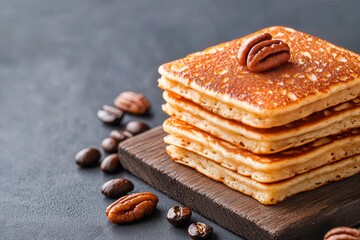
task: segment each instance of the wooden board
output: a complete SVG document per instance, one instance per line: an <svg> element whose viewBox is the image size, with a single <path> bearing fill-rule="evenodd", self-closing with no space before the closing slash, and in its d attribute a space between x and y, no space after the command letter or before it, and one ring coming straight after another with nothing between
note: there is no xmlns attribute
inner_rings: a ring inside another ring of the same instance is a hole
<svg viewBox="0 0 360 240"><path fill-rule="evenodd" d="M356 226L360 224L360 174L336 183L331 184L312 191L298 194L274 206L265 206L250 197L235 191L223 185L206 177L192 169L174 162L166 155L163 139L165 134L160 126L123 142L119 145L119 152L124 168L150 185L163 192L172 198L183 204L191 207L199 213L240 236L251 239L322 239L323 235L332 227L341 225Z"/></svg>

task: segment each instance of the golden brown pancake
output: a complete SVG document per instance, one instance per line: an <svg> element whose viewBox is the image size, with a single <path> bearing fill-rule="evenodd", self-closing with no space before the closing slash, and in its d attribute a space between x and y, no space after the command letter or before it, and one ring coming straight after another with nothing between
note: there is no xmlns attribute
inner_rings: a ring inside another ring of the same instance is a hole
<svg viewBox="0 0 360 240"><path fill-rule="evenodd" d="M164 138L165 143L186 149L220 164L227 169L234 171L242 175L247 176L259 182L269 183L284 180L331 163L347 157L360 154L360 129L356 129L349 132L318 139L301 147L293 148L279 153L268 155L259 155L243 149L220 139L175 118L170 118L163 123L163 130L170 134Z"/></svg>
<svg viewBox="0 0 360 240"><path fill-rule="evenodd" d="M162 109L169 115L175 117L217 137L243 148L259 154L270 154L294 147L300 146L317 139L349 130L360 127L360 97L319 112L314 113L309 116L283 126L266 129L259 129L248 126L240 122L224 118L208 111L190 101L171 92L165 91L163 95L166 102Z"/></svg>
<svg viewBox="0 0 360 240"><path fill-rule="evenodd" d="M191 54L184 58L160 66L159 71L164 81L160 80L160 87L174 92L197 103L206 109L226 118L233 119L258 128L267 128L283 125L338 104L355 98L360 95L360 56L350 51L308 34L285 27L270 27L250 35L211 47L201 52ZM246 67L240 66L237 61L236 56L239 48L248 37L264 32L268 32L276 39L282 40L290 46L291 57L288 63L269 71L258 73L250 73ZM187 94L164 85L164 82L176 82L178 86L185 87Z"/></svg>
<svg viewBox="0 0 360 240"><path fill-rule="evenodd" d="M166 102L163 106L163 110L172 117L163 123L164 130L170 134L163 139L169 145L166 149L171 158L177 162L191 167L215 180L222 182L230 187L253 197L263 204L275 204L294 194L316 188L329 182L336 181L359 173L360 169L360 55L308 34L285 27L270 27L244 37L214 46L160 66L159 71L162 76L158 81L159 87L163 89ZM237 56L239 49L249 37L265 32L271 34L273 38L284 42L290 46L291 57L287 63L267 71L259 73L249 72L246 66L242 66L238 63Z"/></svg>
<svg viewBox="0 0 360 240"><path fill-rule="evenodd" d="M221 182L235 190L251 196L263 204L272 205L282 201L285 199L298 193L311 190L332 182L340 180L354 175L360 172L360 155L356 155L324 166L283 181L267 184L258 182L250 178L237 173L226 168L215 162L205 158L185 149L170 145L166 147L167 152L174 161L192 168L214 180Z"/></svg>

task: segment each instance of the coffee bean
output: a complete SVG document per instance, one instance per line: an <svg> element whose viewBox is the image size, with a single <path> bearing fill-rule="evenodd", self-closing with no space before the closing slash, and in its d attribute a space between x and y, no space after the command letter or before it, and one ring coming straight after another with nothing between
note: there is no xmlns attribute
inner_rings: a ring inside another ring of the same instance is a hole
<svg viewBox="0 0 360 240"><path fill-rule="evenodd" d="M117 130L113 130L111 131L109 136L112 138L116 139L120 142L124 140L133 136L133 134L129 133L131 132Z"/></svg>
<svg viewBox="0 0 360 240"><path fill-rule="evenodd" d="M104 105L101 110L100 109L97 113L98 118L104 123L111 125L115 125L120 123L124 115L124 112L121 110L114 107L108 105Z"/></svg>
<svg viewBox="0 0 360 240"><path fill-rule="evenodd" d="M117 153L115 153L106 157L101 163L100 167L103 172L110 174L118 172L121 168L120 158L119 157Z"/></svg>
<svg viewBox="0 0 360 240"><path fill-rule="evenodd" d="M146 123L139 121L131 121L127 123L125 128L126 130L134 135L136 135L148 130L150 128Z"/></svg>
<svg viewBox="0 0 360 240"><path fill-rule="evenodd" d="M191 217L192 213L192 211L190 207L182 206L174 206L168 210L167 217L168 222L173 225L177 227L183 226L188 222Z"/></svg>
<svg viewBox="0 0 360 240"><path fill-rule="evenodd" d="M139 93L133 92L127 91L129 92L124 92L119 95L118 96L114 101L114 105L118 108L123 110L123 111L138 115L140 115L144 114L148 111L150 107L150 103L148 99L143 95Z"/></svg>
<svg viewBox="0 0 360 240"><path fill-rule="evenodd" d="M118 198L124 195L133 190L134 187L132 182L130 180L123 178L117 178L119 179L114 179L107 182L102 185L101 189L102 195L103 193L106 197L113 198Z"/></svg>
<svg viewBox="0 0 360 240"><path fill-rule="evenodd" d="M75 161L79 166L83 168L87 168L95 166L99 164L99 161L101 157L101 154L99 150L95 148L85 148L77 153L75 157Z"/></svg>
<svg viewBox="0 0 360 240"><path fill-rule="evenodd" d="M109 138L111 137L104 139L101 144L101 145L104 150L105 151L109 153L115 153L119 150L117 150L119 142L119 141L113 138Z"/></svg>
<svg viewBox="0 0 360 240"><path fill-rule="evenodd" d="M189 226L188 231L189 236L193 239L207 239L211 237L213 230L213 228L212 227L205 224L206 223L199 222L195 222L197 223L193 223Z"/></svg>

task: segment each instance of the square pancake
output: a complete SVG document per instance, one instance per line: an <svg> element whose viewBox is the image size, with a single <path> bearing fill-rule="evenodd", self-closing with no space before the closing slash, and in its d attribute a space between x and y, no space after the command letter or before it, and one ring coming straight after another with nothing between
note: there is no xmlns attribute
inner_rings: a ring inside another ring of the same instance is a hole
<svg viewBox="0 0 360 240"><path fill-rule="evenodd" d="M360 127L360 97L354 99L312 114L296 121L282 126L265 129L254 128L246 125L238 121L227 119L217 115L205 109L189 100L169 91L164 91L163 96L166 102L162 107L167 114L183 121L217 137L243 148L258 154L270 154L282 151L286 149L303 145L309 142L315 141L316 139L336 134Z"/></svg>
<svg viewBox="0 0 360 240"><path fill-rule="evenodd" d="M248 177L239 174L226 168L215 162L187 150L175 146L169 145L166 150L173 160L179 163L193 168L212 179L223 183L234 190L241 192L254 198L263 204L269 205L273 205L284 200L289 197L298 193L311 190L332 182L337 181L355 175L360 172L360 155L356 155L324 166L283 181L268 184L264 183L260 183Z"/></svg>
<svg viewBox="0 0 360 240"><path fill-rule="evenodd" d="M279 153L268 155L259 155L243 149L220 139L175 118L169 118L163 123L163 128L169 135L164 138L165 143L179 147L195 153L215 162L230 170L251 178L259 182L268 183L281 181L343 159L351 156L360 154L360 129L355 129L350 132L320 138L313 142L299 147L286 150Z"/></svg>
<svg viewBox="0 0 360 240"><path fill-rule="evenodd" d="M164 64L158 69L162 77L158 83L161 88L172 91L200 105L204 108L226 118L240 121L247 125L258 128L267 128L284 125L330 107L353 99L360 95L360 56L357 54L311 35L285 27L276 26L263 29L253 34L208 48L203 51L191 54L182 59ZM236 57L240 47L246 39L256 34L265 32L270 33L274 39L279 39L289 45L291 57L288 63L268 71L260 73L249 72L247 68L238 64ZM170 85L176 83L175 87Z"/></svg>

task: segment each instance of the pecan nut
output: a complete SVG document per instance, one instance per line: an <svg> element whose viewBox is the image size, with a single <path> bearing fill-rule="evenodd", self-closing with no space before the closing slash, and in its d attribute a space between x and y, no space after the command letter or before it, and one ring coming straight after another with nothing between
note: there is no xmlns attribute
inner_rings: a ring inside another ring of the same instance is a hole
<svg viewBox="0 0 360 240"><path fill-rule="evenodd" d="M120 198L106 208L106 214L109 220L113 223L129 223L142 218L147 215L150 215L156 207L158 201L158 197L152 193L148 192L143 192L141 193L136 193L124 196Z"/></svg>
<svg viewBox="0 0 360 240"><path fill-rule="evenodd" d="M240 48L238 54L238 59L239 63L243 66L247 66L248 69L253 72L260 72L268 70L279 66L287 62L290 58L290 49L288 45L280 40L271 40L271 35L264 33L265 34L260 34L248 39Z"/></svg>
<svg viewBox="0 0 360 240"><path fill-rule="evenodd" d="M360 238L360 230L355 228L347 227L343 226L341 227L337 227L332 229L326 233L323 239L326 240L344 240L342 239L351 240L359 240Z"/></svg>
<svg viewBox="0 0 360 240"><path fill-rule="evenodd" d="M114 105L118 108L126 112L131 113L136 115L140 115L144 114L148 111L150 107L150 103L148 99L143 95L139 93L133 92L127 91L129 92L124 92L117 96L115 100L114 101Z"/></svg>
<svg viewBox="0 0 360 240"><path fill-rule="evenodd" d="M247 39L241 46L238 53L238 61L241 66L247 66L247 61L248 55L250 51L254 46L260 42L273 39L272 38L272 36L268 33L261 33L263 34L258 34L254 36Z"/></svg>
<svg viewBox="0 0 360 240"><path fill-rule="evenodd" d="M285 63L289 60L290 56L290 50L288 45L284 43L280 40L268 40L257 44L250 51L247 60L247 66L250 71L257 72L265 71L279 66Z"/></svg>

